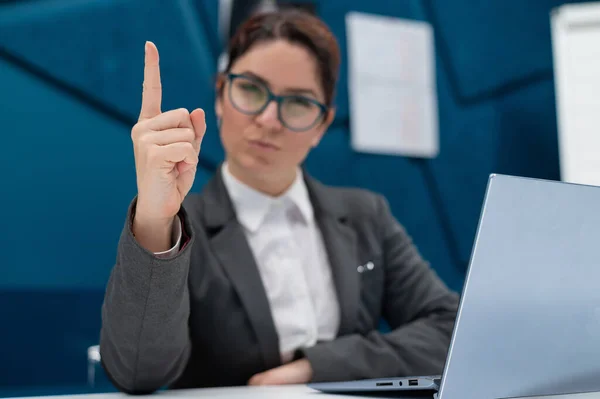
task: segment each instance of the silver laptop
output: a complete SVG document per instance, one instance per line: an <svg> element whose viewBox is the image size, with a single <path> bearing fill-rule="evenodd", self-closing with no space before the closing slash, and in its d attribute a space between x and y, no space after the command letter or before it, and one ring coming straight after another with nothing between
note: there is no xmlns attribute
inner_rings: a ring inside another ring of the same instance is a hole
<svg viewBox="0 0 600 399"><path fill-rule="evenodd" d="M315 383L309 385L319 391L355 393L392 391L409 394L419 392L442 399L494 399L600 391L600 187L492 174L489 181L448 355L442 376L394 378L333 383Z"/></svg>

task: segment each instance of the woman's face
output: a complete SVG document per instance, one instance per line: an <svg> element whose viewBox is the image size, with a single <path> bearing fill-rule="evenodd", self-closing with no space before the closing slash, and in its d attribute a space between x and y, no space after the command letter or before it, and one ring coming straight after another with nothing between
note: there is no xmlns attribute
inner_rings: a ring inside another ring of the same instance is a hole
<svg viewBox="0 0 600 399"><path fill-rule="evenodd" d="M318 104L324 104L325 99L318 74L316 62L311 53L303 47L281 40L269 42L256 44L235 62L230 72L238 77L223 80L224 87L221 95L216 102L216 112L221 121L221 139L229 162L235 163L237 167L262 175L260 176L289 174L304 160L311 148L317 145L335 115L331 109L324 114ZM284 123L280 120L277 101L270 101L260 113L255 113L267 99L269 90L275 95L290 96L283 103L280 110ZM294 131L309 125L320 116L318 122L313 124L308 130Z"/></svg>

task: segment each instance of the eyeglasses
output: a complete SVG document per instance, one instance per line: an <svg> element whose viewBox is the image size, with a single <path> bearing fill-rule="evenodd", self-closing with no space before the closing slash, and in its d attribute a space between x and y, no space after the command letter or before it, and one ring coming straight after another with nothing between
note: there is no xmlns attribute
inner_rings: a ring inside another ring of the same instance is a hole
<svg viewBox="0 0 600 399"><path fill-rule="evenodd" d="M285 95L281 96L273 94L269 88L262 82L249 76L229 73L227 76L230 83L228 92L231 103L238 111L248 115L256 115L262 113L271 101L277 102L278 117L283 126L293 131L299 132L309 130L322 120L327 110L325 105L311 98L299 95Z"/></svg>

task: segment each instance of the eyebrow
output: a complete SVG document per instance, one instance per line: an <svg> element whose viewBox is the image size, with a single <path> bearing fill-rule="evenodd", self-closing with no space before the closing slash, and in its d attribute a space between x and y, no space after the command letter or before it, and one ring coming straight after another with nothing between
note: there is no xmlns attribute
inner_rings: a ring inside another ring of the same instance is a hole
<svg viewBox="0 0 600 399"><path fill-rule="evenodd" d="M287 88L283 91L290 93L297 94L309 94L313 96L316 100L318 98L317 94L311 89L303 88ZM252 77L254 79L264 84L268 87L270 88L270 85L268 81L264 78L252 72L248 71L242 71L241 74Z"/></svg>

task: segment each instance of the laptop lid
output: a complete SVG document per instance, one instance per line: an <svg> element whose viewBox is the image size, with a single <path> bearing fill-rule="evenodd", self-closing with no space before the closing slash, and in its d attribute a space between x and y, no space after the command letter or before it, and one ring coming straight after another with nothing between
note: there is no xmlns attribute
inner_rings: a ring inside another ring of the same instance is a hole
<svg viewBox="0 0 600 399"><path fill-rule="evenodd" d="M439 399L491 399L591 391L600 391L600 187L588 186L501 175L491 175L462 295L453 336L440 387Z"/></svg>

